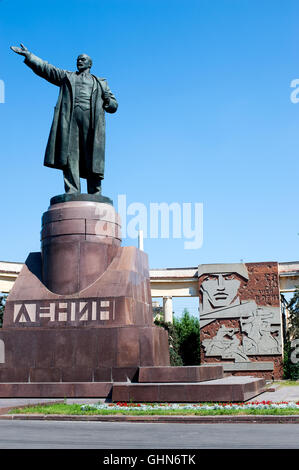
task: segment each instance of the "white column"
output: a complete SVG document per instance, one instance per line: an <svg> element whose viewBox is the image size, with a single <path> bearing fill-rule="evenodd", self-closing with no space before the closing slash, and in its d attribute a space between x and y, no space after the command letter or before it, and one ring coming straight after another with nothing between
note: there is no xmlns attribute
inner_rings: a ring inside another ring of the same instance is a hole
<svg viewBox="0 0 299 470"><path fill-rule="evenodd" d="M143 233L142 229L141 231L140 229L138 232L138 248L142 251L144 251Z"/></svg>
<svg viewBox="0 0 299 470"><path fill-rule="evenodd" d="M173 314L172 297L170 296L166 296L168 297L163 297L163 302L164 320L166 322L173 323Z"/></svg>
<svg viewBox="0 0 299 470"><path fill-rule="evenodd" d="M5 345L3 340L0 340L0 363L5 363Z"/></svg>

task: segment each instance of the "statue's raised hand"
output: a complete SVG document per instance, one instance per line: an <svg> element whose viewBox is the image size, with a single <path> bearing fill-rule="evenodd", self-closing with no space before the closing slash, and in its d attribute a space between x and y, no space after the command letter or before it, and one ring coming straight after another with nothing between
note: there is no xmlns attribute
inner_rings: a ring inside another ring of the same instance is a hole
<svg viewBox="0 0 299 470"><path fill-rule="evenodd" d="M30 52L29 51L23 44L19 44L21 45L20 49L19 47L11 46L10 48L16 53L22 55L26 57L28 56Z"/></svg>

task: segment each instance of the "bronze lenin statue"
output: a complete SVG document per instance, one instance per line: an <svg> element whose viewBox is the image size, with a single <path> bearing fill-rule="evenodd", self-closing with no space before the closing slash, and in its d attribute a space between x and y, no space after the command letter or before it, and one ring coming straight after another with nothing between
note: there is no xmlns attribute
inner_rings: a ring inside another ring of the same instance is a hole
<svg viewBox="0 0 299 470"><path fill-rule="evenodd" d="M79 55L77 59L77 72L71 72L56 67L34 55L22 43L20 48L10 47L13 51L25 57L25 64L41 77L60 88L60 91L45 153L44 164L46 166L63 170L65 190L67 194L81 193L80 178L85 178L87 182L88 194L101 195L101 182L104 177L105 149L105 112L112 113L116 112L118 104L105 79L92 75L90 71L92 64L91 58L85 54Z"/></svg>

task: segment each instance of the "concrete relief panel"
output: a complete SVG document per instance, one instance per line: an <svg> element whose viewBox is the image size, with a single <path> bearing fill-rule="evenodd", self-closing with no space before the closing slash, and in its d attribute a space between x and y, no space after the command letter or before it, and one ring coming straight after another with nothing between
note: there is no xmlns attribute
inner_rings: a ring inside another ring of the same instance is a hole
<svg viewBox="0 0 299 470"><path fill-rule="evenodd" d="M281 316L279 298L278 272L276 263L251 263L245 264L200 265L198 269L200 300L200 319L202 354L202 362L212 362L212 358L217 361L240 363L271 359L271 356L280 356L281 363L282 346Z"/></svg>

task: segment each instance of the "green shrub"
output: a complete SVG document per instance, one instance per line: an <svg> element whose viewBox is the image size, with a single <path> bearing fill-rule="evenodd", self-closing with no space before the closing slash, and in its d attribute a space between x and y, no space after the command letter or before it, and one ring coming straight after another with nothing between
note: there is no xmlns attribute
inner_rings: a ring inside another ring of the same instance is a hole
<svg viewBox="0 0 299 470"><path fill-rule="evenodd" d="M7 295L3 294L5 295L0 295L0 328L2 327L3 323L3 317L5 305L6 300L7 296Z"/></svg>
<svg viewBox="0 0 299 470"><path fill-rule="evenodd" d="M165 321L159 320L155 320L154 323L158 326L163 327L168 333L169 350L170 358L170 365L173 366L182 366L183 362L181 357L179 353L179 344L178 337L176 329L173 324L164 322Z"/></svg>
<svg viewBox="0 0 299 470"><path fill-rule="evenodd" d="M290 357L291 355L292 350L291 346L291 342L289 338L289 335L287 333L287 339L285 340L284 349L283 370L284 374L283 377L284 379L295 380L299 380L299 363L295 364L293 364Z"/></svg>
<svg viewBox="0 0 299 470"><path fill-rule="evenodd" d="M200 365L200 341L199 320L189 314L189 312L185 309L181 318L175 318L174 316L173 324L164 322L159 320L155 320L155 325L162 327L168 331L170 358L170 365L175 366Z"/></svg>
<svg viewBox="0 0 299 470"><path fill-rule="evenodd" d="M299 339L299 291L297 290L287 306L288 310L288 328L285 339L284 344L284 359L283 363L284 373L284 379L299 380L299 363L295 364L291 362L291 354L292 350L291 345L291 339Z"/></svg>
<svg viewBox="0 0 299 470"><path fill-rule="evenodd" d="M297 290L294 294L294 296L293 296L288 304L288 332L290 336L290 338L299 339L299 290Z"/></svg>
<svg viewBox="0 0 299 470"><path fill-rule="evenodd" d="M179 353L185 366L190 365L200 365L200 334L199 319L195 317L190 315L186 308L184 309L182 317L178 319L174 318L173 324L176 330L178 337Z"/></svg>

